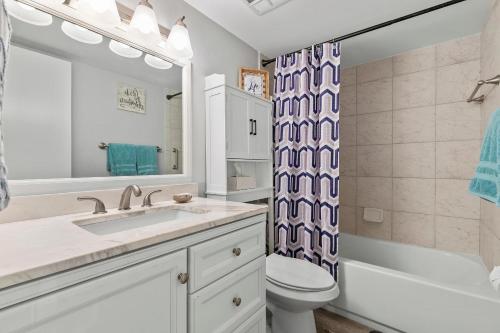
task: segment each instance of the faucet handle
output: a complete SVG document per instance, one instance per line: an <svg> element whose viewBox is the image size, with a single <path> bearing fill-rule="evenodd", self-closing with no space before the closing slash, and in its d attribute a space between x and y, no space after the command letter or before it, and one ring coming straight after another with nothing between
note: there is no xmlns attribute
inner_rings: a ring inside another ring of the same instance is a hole
<svg viewBox="0 0 500 333"><path fill-rule="evenodd" d="M78 197L77 200L80 201L86 201L86 200L95 202L95 206L93 214L102 214L107 213L105 206L103 202L97 198L91 197Z"/></svg>
<svg viewBox="0 0 500 333"><path fill-rule="evenodd" d="M162 190L156 190L149 193L144 197L142 207L149 207L153 206L151 202L151 196L156 193L162 192Z"/></svg>

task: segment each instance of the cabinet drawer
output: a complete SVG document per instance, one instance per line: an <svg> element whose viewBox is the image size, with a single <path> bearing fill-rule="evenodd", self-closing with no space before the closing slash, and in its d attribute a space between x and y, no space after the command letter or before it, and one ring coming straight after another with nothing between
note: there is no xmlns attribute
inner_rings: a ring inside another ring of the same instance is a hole
<svg viewBox="0 0 500 333"><path fill-rule="evenodd" d="M251 261L261 255L265 254L265 223L258 224L208 241L194 246L189 249L189 272L191 277L188 290L192 293L207 285Z"/></svg>
<svg viewBox="0 0 500 333"><path fill-rule="evenodd" d="M235 330L233 333L266 333L266 307L264 306L256 313Z"/></svg>
<svg viewBox="0 0 500 333"><path fill-rule="evenodd" d="M189 296L189 333L230 333L235 332L244 322L265 305L265 256L263 255L250 263L203 289Z"/></svg>

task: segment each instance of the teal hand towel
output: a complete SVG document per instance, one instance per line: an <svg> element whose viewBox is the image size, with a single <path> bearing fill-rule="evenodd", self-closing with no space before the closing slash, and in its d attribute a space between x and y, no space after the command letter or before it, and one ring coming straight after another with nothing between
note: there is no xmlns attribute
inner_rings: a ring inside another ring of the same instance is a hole
<svg viewBox="0 0 500 333"><path fill-rule="evenodd" d="M470 184L469 189L471 193L494 203L498 206L500 206L500 178L499 180L500 162L500 108L491 117L486 130L481 149L479 164L476 169L475 175Z"/></svg>
<svg viewBox="0 0 500 333"><path fill-rule="evenodd" d="M107 169L112 176L124 176L137 175L137 163L136 146L129 144L123 144L111 143L108 145L107 156Z"/></svg>
<svg viewBox="0 0 500 333"><path fill-rule="evenodd" d="M158 152L156 146L144 146L140 145L136 146L137 152L137 167L138 175L156 175L159 173L158 164Z"/></svg>

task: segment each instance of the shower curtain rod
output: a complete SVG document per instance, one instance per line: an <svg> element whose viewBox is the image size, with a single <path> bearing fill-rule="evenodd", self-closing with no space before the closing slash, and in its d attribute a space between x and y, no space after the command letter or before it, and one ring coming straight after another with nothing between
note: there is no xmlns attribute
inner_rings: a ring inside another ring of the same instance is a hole
<svg viewBox="0 0 500 333"><path fill-rule="evenodd" d="M333 43L341 41L355 37L361 35L404 21L429 13L463 2L468 0L453 0L441 4L424 9L392 20L388 21L351 33L320 43L321 44L330 42ZM267 60L262 60L262 66L265 67L273 62L277 59L269 59ZM297 50L286 54L289 55L295 53L301 52L303 50ZM305 48L310 50L312 47Z"/></svg>

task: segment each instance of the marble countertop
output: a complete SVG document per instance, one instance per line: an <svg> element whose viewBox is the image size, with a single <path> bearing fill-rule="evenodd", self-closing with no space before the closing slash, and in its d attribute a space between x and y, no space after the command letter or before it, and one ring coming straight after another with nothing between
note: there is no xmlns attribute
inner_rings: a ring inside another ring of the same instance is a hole
<svg viewBox="0 0 500 333"><path fill-rule="evenodd" d="M109 210L107 215L98 216L91 213L75 214L32 220L0 224L0 289L101 260L191 234L267 212L267 207L234 202L221 201L196 197L188 204L177 204L172 201L158 203L152 208L180 207L184 210L205 211L205 213L191 217L156 224L105 235L96 235L78 226L74 222L93 218L104 219L115 216L119 217L124 215L135 214L140 211L145 211L140 207L134 207L125 213L115 209Z"/></svg>

